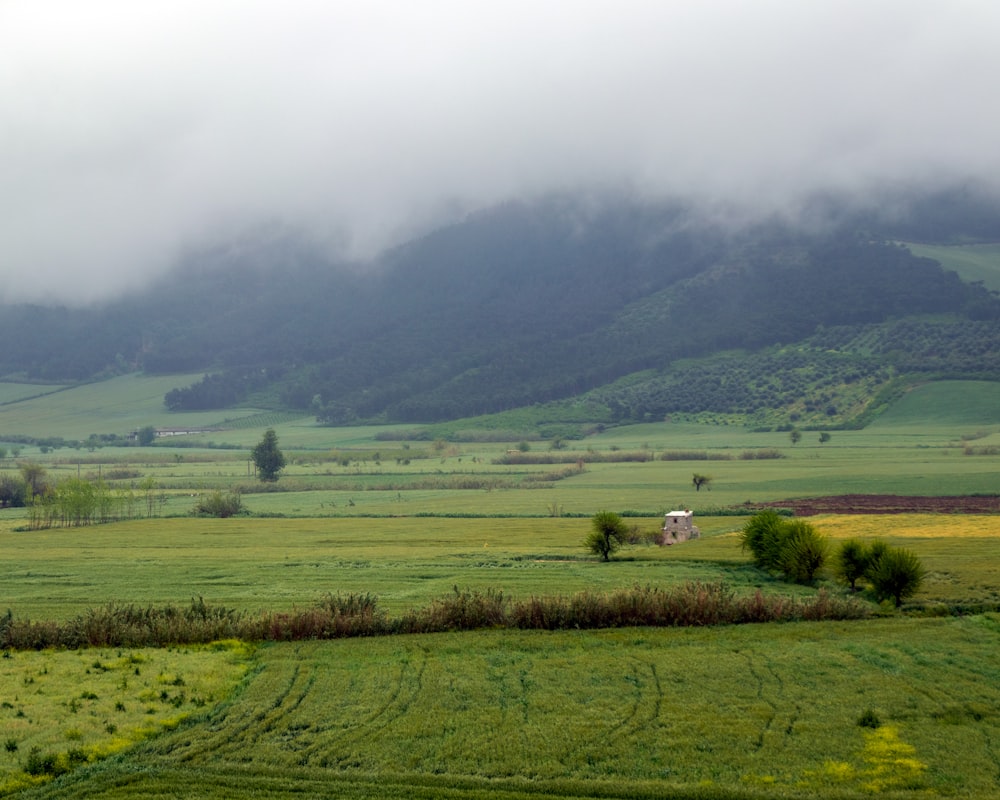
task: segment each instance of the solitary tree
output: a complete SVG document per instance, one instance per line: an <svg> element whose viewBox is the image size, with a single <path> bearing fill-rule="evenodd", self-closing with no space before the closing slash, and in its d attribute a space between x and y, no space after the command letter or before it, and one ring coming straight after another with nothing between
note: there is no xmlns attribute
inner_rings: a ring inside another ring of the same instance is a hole
<svg viewBox="0 0 1000 800"><path fill-rule="evenodd" d="M605 561L609 561L612 554L617 551L626 538L627 532L626 526L618 514L608 511L599 511L592 519L592 529L586 540L585 544L592 553L599 556Z"/></svg>
<svg viewBox="0 0 1000 800"><path fill-rule="evenodd" d="M137 431L137 441L140 446L149 446L155 441L156 435L156 429L152 425L148 425L141 428Z"/></svg>
<svg viewBox="0 0 1000 800"><path fill-rule="evenodd" d="M278 480L279 474L286 464L285 457L278 447L277 437L274 429L268 429L259 443L251 450L251 457L256 467L260 480L272 482Z"/></svg>
<svg viewBox="0 0 1000 800"><path fill-rule="evenodd" d="M831 433L823 431L819 435L819 443L825 443L831 440Z"/></svg>
<svg viewBox="0 0 1000 800"><path fill-rule="evenodd" d="M793 445L797 444L801 440L802 436L801 432L796 428L794 428L790 431L789 436L790 440Z"/></svg>
<svg viewBox="0 0 1000 800"><path fill-rule="evenodd" d="M695 473L692 478L692 482L696 490L699 491L704 485L707 489L712 480L711 476Z"/></svg>

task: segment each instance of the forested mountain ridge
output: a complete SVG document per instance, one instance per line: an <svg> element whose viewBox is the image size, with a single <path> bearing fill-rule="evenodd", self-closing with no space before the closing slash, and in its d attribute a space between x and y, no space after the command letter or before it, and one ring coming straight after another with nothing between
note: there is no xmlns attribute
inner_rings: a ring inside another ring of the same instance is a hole
<svg viewBox="0 0 1000 800"><path fill-rule="evenodd" d="M335 265L303 236L278 229L188 257L172 275L143 293L92 309L4 308L0 336L23 344L0 353L0 375L56 380L82 380L134 369L163 373L204 370L202 382L170 391L164 400L171 409L221 408L247 400L309 410L331 424L368 420L427 422L484 414L596 392L613 418L651 418L691 407L694 376L679 380L676 362L736 348L746 354L804 341L825 331L889 325L917 317L952 344L951 358L933 357L940 373L1000 377L991 361L966 357L997 332L1000 304L994 295L891 241L898 231L913 237L921 219L933 219L934 202L920 197L911 216L843 213L835 223L809 227L778 221L739 226L718 222L683 204L582 200L559 197L492 208L392 250L369 265ZM1000 217L985 212L983 197L963 198L970 211L956 221L952 194L942 223L924 223L928 241L1000 235ZM843 357L868 358L862 371L918 371L928 361L905 349L874 354L847 349ZM744 409L789 399L780 391L759 391L744 381ZM645 379L623 393L604 387L635 372L657 371L657 390ZM717 392L702 390L706 410L720 404ZM975 331L975 343L957 343ZM971 219L971 233L958 224Z"/></svg>

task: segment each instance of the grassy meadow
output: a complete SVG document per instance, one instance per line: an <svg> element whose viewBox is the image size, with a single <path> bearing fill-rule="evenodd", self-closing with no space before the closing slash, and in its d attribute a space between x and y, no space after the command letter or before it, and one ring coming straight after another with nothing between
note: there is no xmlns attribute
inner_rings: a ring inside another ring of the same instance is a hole
<svg viewBox="0 0 1000 800"><path fill-rule="evenodd" d="M250 648L236 641L205 647L79 650L75 651L5 652L0 664L0 717L3 721L4 750L0 753L0 794L6 794L51 780L52 776L129 749L137 743L177 727L188 718L214 706L228 697L249 666Z"/></svg>
<svg viewBox="0 0 1000 800"><path fill-rule="evenodd" d="M257 519L154 519L78 528L10 532L3 534L2 602L19 617L64 620L87 608L114 602L162 605L200 597L212 604L249 611L306 608L327 594L373 593L386 610L397 613L421 606L458 588L483 591L493 588L521 598L644 585L675 585L693 581L722 581L741 590L797 594L815 591L774 580L752 567L737 534L745 517L699 518L702 538L676 546L631 545L621 550L612 564L600 563L582 545L590 520L563 518L475 520L447 518ZM1000 528L995 517L914 515L816 517L811 520L818 530L836 540L852 536L879 537L916 551L931 572L915 602L972 605L1000 602ZM628 519L646 532L657 529L659 518Z"/></svg>
<svg viewBox="0 0 1000 800"><path fill-rule="evenodd" d="M257 652L254 671L226 702L113 758L23 794L41 798L233 797L478 797L855 798L996 797L1000 672L993 654L1000 643L1000 617L989 616L922 620L900 618L848 623L800 623L708 629L641 629L551 633L481 632L270 645Z"/></svg>
<svg viewBox="0 0 1000 800"><path fill-rule="evenodd" d="M1000 601L1000 523L997 516L908 515L811 517L830 540L879 537L918 554L928 577L904 614L873 605L869 620L702 628L545 632L485 631L236 647L8 652L0 660L0 713L8 746L0 756L0 793L34 798L223 797L385 797L992 798L1000 795L1000 615L939 616L936 608L995 608ZM736 424L657 423L607 429L553 452L546 441L527 441L527 455L562 458L560 463L504 463L521 442L414 440L412 428L319 428L311 419L250 409L219 414L175 415L162 410L162 394L179 381L132 376L25 400L44 387L0 384L0 474L37 461L53 480L86 476L135 495L145 515L111 524L29 530L24 509L0 509L0 607L18 618L62 620L107 603L186 604L193 598L242 611L305 609L327 594L371 593L390 615L425 606L457 587L523 597L719 581L739 592L799 596L845 592L826 574L816 586L789 586L753 568L738 539L740 504L843 493L996 494L1000 491L1000 392L989 382L936 383L917 388L862 431L804 432L794 445L787 432L752 432ZM609 563L600 563L582 547L591 515L602 508L622 512L640 534L657 530L665 510L693 507L703 536L675 547L629 544ZM220 429L147 447L40 447L4 441L4 435L57 436L85 441L93 434L126 432L147 425ZM253 477L247 455L266 427L274 427L290 464L275 486L263 486ZM250 515L218 520L190 515L200 494L238 490ZM711 475L710 488L694 491L694 472Z"/></svg>

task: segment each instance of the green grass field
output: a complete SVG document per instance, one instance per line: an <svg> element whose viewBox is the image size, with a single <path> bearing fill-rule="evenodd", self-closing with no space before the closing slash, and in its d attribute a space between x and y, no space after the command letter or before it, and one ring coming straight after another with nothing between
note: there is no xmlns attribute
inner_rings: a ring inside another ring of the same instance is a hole
<svg viewBox="0 0 1000 800"><path fill-rule="evenodd" d="M0 661L0 717L3 721L4 750L0 753L0 795L46 781L53 772L64 772L126 750L139 742L179 726L186 719L225 700L248 669L249 648L235 642L204 647L160 649L103 649L6 653ZM27 775L23 769L26 763L34 765Z"/></svg>
<svg viewBox="0 0 1000 800"><path fill-rule="evenodd" d="M608 590L636 585L673 585L690 581L723 581L740 589L794 594L814 591L777 582L751 567L749 556L741 550L737 534L744 517L698 518L703 537L676 547L628 545L610 565L595 560L582 545L590 520L561 518L474 520L444 518L306 519L156 519L97 526L2 534L4 602L21 618L67 619L85 608L116 602L147 604L186 603L195 596L207 602L250 611L309 607L327 593L372 593L393 613L423 606L457 587L480 590L496 588L516 597L573 593L587 589ZM877 517L817 517L813 521L818 530L836 540L851 536L878 537L915 550L925 561L931 574L916 599L924 603L975 604L1000 602L1000 528L990 516L893 515ZM657 530L660 519L629 519L643 531Z"/></svg>
<svg viewBox="0 0 1000 800"><path fill-rule="evenodd" d="M998 786L997 764L1000 733L1000 668L993 656L1000 641L1000 618L993 615L966 619L892 620L716 629L630 630L551 633L482 632L268 646L258 653L255 670L237 694L217 708L112 759L24 795L49 798L232 797L503 797L868 798L995 797Z"/></svg>
<svg viewBox="0 0 1000 800"><path fill-rule="evenodd" d="M64 390L66 387L61 385L41 384L28 384L5 382L0 382L0 406L21 402Z"/></svg>
<svg viewBox="0 0 1000 800"><path fill-rule="evenodd" d="M740 504L808 496L852 493L925 495L994 494L1000 491L1000 391L997 384L982 382L942 382L919 386L864 431L833 431L829 442L820 444L818 431L806 431L794 446L786 432L752 432L738 426L656 423L613 428L567 445L561 453L571 464L502 465L494 462L516 443L446 443L385 441L397 428L321 428L310 418L290 418L248 411L230 430L177 439L188 445L209 439L240 447L232 450L167 447L171 440L154 447L61 448L48 453L23 445L18 457L0 462L0 470L16 471L18 461L38 460L53 478L101 476L116 487L136 487L143 478L153 478L164 502L157 507L161 515L189 514L198 494L215 489L243 491L246 508L257 514L310 517L401 516L429 515L506 516L590 515L603 508L657 515L680 506L706 513ZM276 487L262 486L252 475L248 452L263 430L245 424L254 421L274 425L290 463ZM583 472L566 477L555 474L592 454L603 457L640 451L655 460L621 463L585 462ZM2 408L12 429L34 431L32 406L44 399ZM62 408L58 429L69 435L85 407L68 402L74 390L57 394ZM713 477L708 489L696 493L691 481L695 471ZM711 460L661 460L664 453L685 453ZM760 460L743 457L758 451L776 451L782 458ZM546 454L548 444L533 441L531 453ZM18 512L0 512L10 520ZM138 394L155 399L148 389ZM86 414L100 414L95 405Z"/></svg>
<svg viewBox="0 0 1000 800"><path fill-rule="evenodd" d="M223 423L226 417L239 418L256 413L251 409L229 412L194 412L182 415L170 414L163 405L163 396L173 388L188 385L202 375L153 377L138 375L126 375L105 381L77 386L19 402L0 405L0 437L5 433L84 440L92 434L115 434L123 436L145 425L160 427L208 427ZM28 390L23 384L12 384L15 390ZM40 386L36 390L49 390L54 387Z"/></svg>
<svg viewBox="0 0 1000 800"><path fill-rule="evenodd" d="M17 652L0 661L0 717L13 744L0 761L7 791L30 798L229 797L436 797L941 798L988 799L1000 795L1000 680L996 659L1000 621L996 613L939 618L882 611L854 623L801 623L705 629L530 632L490 631L261 646L252 656L219 650ZM571 461L593 454L687 452L712 459L585 464L582 472L554 481L530 481L567 465L494 463L518 443L408 442L378 439L395 428L318 428L311 419L249 409L233 413L227 430L195 437L242 448L61 448L45 454L29 445L0 468L14 473L20 460L37 460L53 479L97 477L124 491L150 476L156 483L155 517L87 527L26 531L23 509L0 509L0 601L17 618L62 620L106 603L187 604L191 598L248 611L305 609L328 593L372 593L392 616L460 589L498 589L516 598L720 580L740 592L811 596L818 588L786 585L754 569L735 535L745 519L712 512L746 502L843 493L996 494L1000 489L1000 396L994 383L954 382L920 386L863 431L834 431L826 444L811 430L794 446L787 433L754 433L737 426L658 423L614 428L566 447ZM879 537L917 552L929 572L916 607L995 607L1000 600L1000 526L993 516L820 516L810 521L831 539ZM144 426L215 425L221 415L171 415L156 407L168 383L134 376L0 407L0 433L80 437ZM596 561L582 546L591 514L602 508L641 513L626 522L650 532L672 507L694 507L703 537L674 547L628 546L609 565ZM247 454L266 426L274 426L291 463L273 491L264 491L249 472ZM199 493L240 488L251 517L200 519L188 515ZM34 745L75 768L52 782L26 778L23 770ZM122 666L134 656L157 666L131 677ZM743 459L744 451L779 450L782 459ZM694 491L692 472L711 474L710 490ZM544 442L531 442L531 453L548 453ZM841 592L826 576L820 586Z"/></svg>

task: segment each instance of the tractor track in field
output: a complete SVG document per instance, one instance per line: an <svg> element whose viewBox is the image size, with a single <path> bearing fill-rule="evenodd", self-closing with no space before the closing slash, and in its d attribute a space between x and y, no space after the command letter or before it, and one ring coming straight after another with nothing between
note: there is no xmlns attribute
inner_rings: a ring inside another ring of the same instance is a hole
<svg viewBox="0 0 1000 800"><path fill-rule="evenodd" d="M918 513L969 514L1000 514L1000 495L932 496L922 496L850 494L807 498L796 498L760 503L745 503L743 507L749 510L768 508L778 508L791 509L796 516L813 516L823 514L895 514Z"/></svg>
<svg viewBox="0 0 1000 800"><path fill-rule="evenodd" d="M752 679L757 699L769 708L769 713L759 731L754 746L755 752L763 749L767 735L771 729L778 713L778 708L774 701L764 692L765 683L763 677L758 671L752 655L745 653L741 653L747 663L747 674Z"/></svg>
<svg viewBox="0 0 1000 800"><path fill-rule="evenodd" d="M398 663L399 670L392 687L382 703L372 709L368 715L341 729L323 727L321 735L304 747L298 763L300 767L310 765L317 756L326 764L336 764L342 768L346 766L357 766L350 749L367 737L385 730L407 714L415 700L419 698L423 689L423 679L427 664L428 650L422 647L412 653L417 659L415 665L408 657Z"/></svg>
<svg viewBox="0 0 1000 800"><path fill-rule="evenodd" d="M630 700L622 715L606 729L602 729L590 737L567 750L558 760L564 765L568 765L573 757L585 752L598 752L607 740L624 737L639 737L658 721L663 705L664 691L654 663L638 659L629 659L633 662L624 681L632 687ZM643 710L648 704L649 710ZM650 692L654 695L651 699Z"/></svg>

